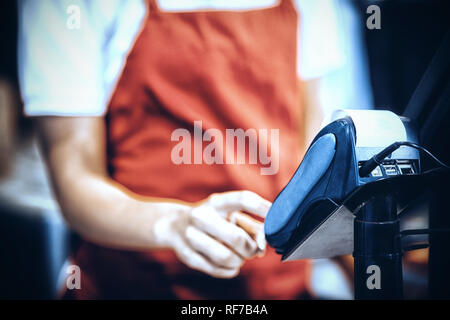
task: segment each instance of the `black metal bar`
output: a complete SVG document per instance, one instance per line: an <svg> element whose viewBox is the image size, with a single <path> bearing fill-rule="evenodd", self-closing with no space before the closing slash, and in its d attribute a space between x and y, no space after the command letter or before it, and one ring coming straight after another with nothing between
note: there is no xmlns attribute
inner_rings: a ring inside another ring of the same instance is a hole
<svg viewBox="0 0 450 320"><path fill-rule="evenodd" d="M400 233L402 237L406 236L415 235L434 234L441 233L446 233L450 232L450 228L431 228L426 229L416 229L404 230Z"/></svg>
<svg viewBox="0 0 450 320"><path fill-rule="evenodd" d="M399 221L397 215L397 208L395 200L393 196L388 195L374 198L361 209L358 213L354 223L354 241L355 293L355 299L363 299L367 300L378 299L403 299L402 254Z"/></svg>

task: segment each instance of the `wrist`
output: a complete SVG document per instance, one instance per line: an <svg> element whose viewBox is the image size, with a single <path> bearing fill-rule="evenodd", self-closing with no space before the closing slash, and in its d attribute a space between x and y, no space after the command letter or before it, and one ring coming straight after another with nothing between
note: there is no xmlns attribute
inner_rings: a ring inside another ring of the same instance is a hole
<svg viewBox="0 0 450 320"><path fill-rule="evenodd" d="M185 225L185 220L189 218L189 212L191 211L191 207L187 204L169 203L158 203L152 211L157 213L151 228L151 233L152 241L157 248L167 248L174 249L175 243L182 231L182 226Z"/></svg>

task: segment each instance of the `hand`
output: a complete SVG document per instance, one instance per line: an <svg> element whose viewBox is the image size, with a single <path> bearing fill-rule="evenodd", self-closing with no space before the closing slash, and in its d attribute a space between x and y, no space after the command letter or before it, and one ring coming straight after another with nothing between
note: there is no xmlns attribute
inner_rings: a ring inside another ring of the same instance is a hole
<svg viewBox="0 0 450 320"><path fill-rule="evenodd" d="M264 218L272 203L249 191L236 191L210 195L210 197L186 210L181 210L163 223L158 224L159 233L165 233L168 244L173 248L178 258L191 268L201 271L218 278L231 278L237 275L245 259L251 258L263 250L265 246L262 223L241 212L242 211Z"/></svg>

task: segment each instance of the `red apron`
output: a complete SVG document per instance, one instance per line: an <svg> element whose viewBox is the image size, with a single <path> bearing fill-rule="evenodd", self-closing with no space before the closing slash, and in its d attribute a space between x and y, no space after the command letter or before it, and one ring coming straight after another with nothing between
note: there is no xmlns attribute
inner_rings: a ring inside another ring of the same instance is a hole
<svg viewBox="0 0 450 320"><path fill-rule="evenodd" d="M151 0L143 28L134 45L110 102L107 115L108 163L112 178L139 195L180 199L187 201L199 201L212 193L233 190L251 190L272 201L293 174L301 158L300 102L296 69L297 27L297 13L291 1L283 0L276 6L259 10L235 11L161 12L155 1ZM282 264L279 256L270 248L264 258L255 258L245 263L239 276L233 279L216 279L189 268L177 260L173 252L163 250L144 253L127 252L103 248L83 240L74 257L82 272L82 289L69 292L80 298L168 298L291 299L300 297L308 283L310 267L307 261ZM225 129L279 129L279 172L273 175L261 175L261 164L174 164L171 158L172 149L178 143L171 141L171 133L178 128L188 129L194 140L194 121L202 121L203 130L214 128L225 134Z"/></svg>

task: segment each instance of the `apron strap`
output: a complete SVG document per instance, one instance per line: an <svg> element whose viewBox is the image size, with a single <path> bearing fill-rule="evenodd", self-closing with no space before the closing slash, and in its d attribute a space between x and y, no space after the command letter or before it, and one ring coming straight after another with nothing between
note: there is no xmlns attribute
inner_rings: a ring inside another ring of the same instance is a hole
<svg viewBox="0 0 450 320"><path fill-rule="evenodd" d="M279 2L279 6L282 7L294 7L293 0L280 0Z"/></svg>
<svg viewBox="0 0 450 320"><path fill-rule="evenodd" d="M148 0L148 4L150 12L159 12L160 10L160 9L157 3L157 0ZM278 5L281 7L292 7L293 5L293 1L291 0L279 0L279 1Z"/></svg>
<svg viewBox="0 0 450 320"><path fill-rule="evenodd" d="M157 0L148 0L148 4L150 13L153 12L158 12L160 11L159 7L157 3Z"/></svg>

